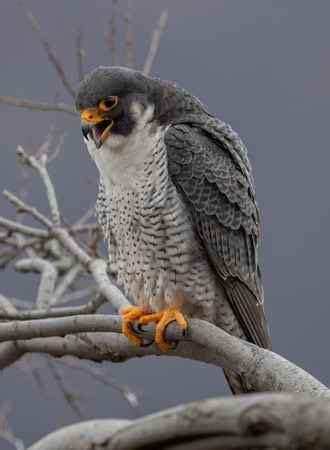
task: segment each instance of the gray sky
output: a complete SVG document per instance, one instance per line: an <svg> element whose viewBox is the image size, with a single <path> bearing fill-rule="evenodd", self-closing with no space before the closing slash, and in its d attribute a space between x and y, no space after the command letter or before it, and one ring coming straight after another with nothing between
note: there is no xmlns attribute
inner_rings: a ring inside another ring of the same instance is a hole
<svg viewBox="0 0 330 450"><path fill-rule="evenodd" d="M143 62L151 31L164 5L169 9L169 22L153 72L158 77L174 80L201 98L215 114L233 126L247 144L254 171L263 225L263 243L261 253L267 311L275 350L310 371L328 385L330 378L330 364L323 349L330 336L328 287L329 281L329 246L328 231L330 227L329 176L330 153L328 147L330 92L330 1L285 0L136 0L134 15L136 61ZM64 152L52 169L65 216L72 220L95 200L97 174L82 143L79 124L76 119L60 114L29 112L0 105L2 163L0 169L0 187L15 190L20 176L15 163L15 149L19 143L31 151L41 144L52 123L67 134ZM10 95L48 102L59 95L61 100L70 101L63 93L60 83L22 13L12 0L2 0L0 4L0 95ZM108 367L116 379L134 386L141 394L142 414L183 402L228 393L220 371L207 365L173 359L154 357ZM28 0L27 4L40 21L44 31L55 46L73 81L76 77L72 55L74 32L78 25L83 25L86 54L86 69L111 63L103 36L111 12L110 1ZM47 385L48 395L42 395L28 375L15 367L0 373L0 400L13 400L11 422L17 434L29 444L48 431L77 420L64 404L51 379ZM84 400L89 405L87 418L106 416L132 417L131 410L114 390L102 387L73 371L69 375L69 384L82 387ZM0 273L1 291L13 296L34 298L35 288L34 278ZM44 204L40 183L29 182L32 197L39 206ZM10 214L11 210L1 198L0 203L1 214ZM2 441L0 448L8 450Z"/></svg>

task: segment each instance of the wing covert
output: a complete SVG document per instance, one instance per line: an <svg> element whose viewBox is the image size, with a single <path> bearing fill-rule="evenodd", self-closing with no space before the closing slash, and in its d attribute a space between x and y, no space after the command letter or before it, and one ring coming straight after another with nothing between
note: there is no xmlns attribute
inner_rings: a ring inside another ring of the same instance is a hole
<svg viewBox="0 0 330 450"><path fill-rule="evenodd" d="M196 231L216 272L226 292L232 308L248 340L263 347L270 347L270 340L263 308L263 293L259 269L257 252L260 233L259 214L254 195L254 188L249 166L243 162L239 163L239 154L234 158L226 148L226 144L210 133L198 127L185 124L170 126L165 135L168 157L168 167L171 178L186 204L188 204Z"/></svg>

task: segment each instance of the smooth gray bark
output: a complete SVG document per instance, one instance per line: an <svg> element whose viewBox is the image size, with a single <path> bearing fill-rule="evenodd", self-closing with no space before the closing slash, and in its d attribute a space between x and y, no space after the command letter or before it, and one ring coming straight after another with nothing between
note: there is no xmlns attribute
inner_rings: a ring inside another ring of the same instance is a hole
<svg viewBox="0 0 330 450"><path fill-rule="evenodd" d="M166 355L171 356L180 356L202 361L224 368L230 369L243 375L251 390L257 392L272 391L305 392L315 396L330 397L329 389L307 372L273 352L261 348L232 336L221 329L207 322L196 319L190 320L187 334L183 337L181 330L174 322L167 327L167 340L179 342L176 349ZM162 354L156 346L140 348L130 344L126 337L121 335L121 316L94 314L57 318L50 318L35 320L9 322L0 324L0 342L16 340L14 347L4 347L0 344L0 367L4 367L13 361L14 355L19 355L18 350L23 353L37 351L52 354L58 356L70 355L95 360L109 360L114 362L123 361L133 357ZM154 328L150 326L142 335L148 340L153 340ZM65 341L61 340L60 336L67 336ZM75 333L80 335L68 337ZM50 350L53 344L54 351ZM54 344L50 338L55 339Z"/></svg>
<svg viewBox="0 0 330 450"><path fill-rule="evenodd" d="M330 448L330 399L315 399L307 395L279 393L255 394L224 398L215 398L176 407L126 423L116 423L112 419L92 422L95 431L90 434L91 428L90 423L81 423L53 433L32 446L29 450L76 450L80 449L97 450L134 450L147 448L167 450L237 448L235 449L254 448L301 449L321 450ZM71 447L65 444L71 440ZM99 434L98 444L95 436ZM90 438L90 446L86 445Z"/></svg>
<svg viewBox="0 0 330 450"><path fill-rule="evenodd" d="M114 433L123 427L127 426L130 422L129 420L119 419L100 419L96 420L86 421L71 425L51 433L30 447L29 450L71 450L75 449L84 450L105 450L104 443L108 441Z"/></svg>

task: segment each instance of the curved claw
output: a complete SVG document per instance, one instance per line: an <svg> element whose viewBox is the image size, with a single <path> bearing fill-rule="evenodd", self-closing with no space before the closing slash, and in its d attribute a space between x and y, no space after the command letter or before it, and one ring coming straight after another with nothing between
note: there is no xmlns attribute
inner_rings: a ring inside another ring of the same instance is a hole
<svg viewBox="0 0 330 450"><path fill-rule="evenodd" d="M162 312L162 316L158 323L157 322L155 337L155 341L161 350L165 352L172 350L177 346L177 342L175 343L169 343L165 338L166 328L171 322L176 321L183 331L186 332L188 325L188 323L179 309L175 307L171 307Z"/></svg>
<svg viewBox="0 0 330 450"><path fill-rule="evenodd" d="M147 309L139 307L134 306L123 309L121 313L122 315L122 333L134 344L140 347L146 346L143 339L137 334L133 328L133 323L148 312L145 310Z"/></svg>
<svg viewBox="0 0 330 450"><path fill-rule="evenodd" d="M122 312L122 332L131 342L138 346L143 347L151 345L154 341L149 341L146 343L140 335L135 330L143 332L142 326L156 321L155 341L160 349L164 352L167 352L176 348L178 342L169 342L165 340L166 328L171 322L176 321L183 331L183 335L186 332L188 325L186 320L180 310L176 307L170 307L162 312L152 313L145 308L133 306L133 307L125 308ZM137 321L136 328L134 331L133 323Z"/></svg>
<svg viewBox="0 0 330 450"><path fill-rule="evenodd" d="M122 332L131 342L137 346L142 347L143 345L143 341L141 337L139 336L133 331L131 321L126 319L123 316L122 328Z"/></svg>

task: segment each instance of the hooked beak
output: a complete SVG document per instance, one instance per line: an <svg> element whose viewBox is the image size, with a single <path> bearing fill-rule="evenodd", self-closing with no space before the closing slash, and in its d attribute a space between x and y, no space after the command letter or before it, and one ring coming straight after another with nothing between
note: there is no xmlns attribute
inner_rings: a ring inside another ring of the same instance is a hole
<svg viewBox="0 0 330 450"><path fill-rule="evenodd" d="M80 113L82 121L81 123L82 131L83 136L88 140L91 138L94 142L97 149L99 149L108 138L110 135L110 131L113 126L114 122L113 120L105 117L101 114L97 108L91 108L84 110Z"/></svg>

